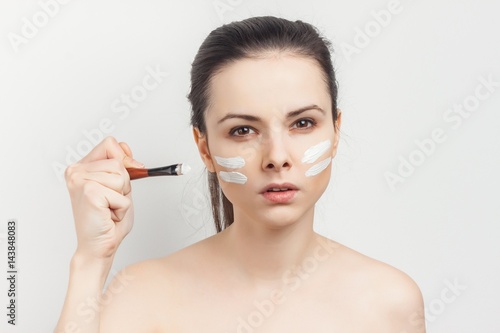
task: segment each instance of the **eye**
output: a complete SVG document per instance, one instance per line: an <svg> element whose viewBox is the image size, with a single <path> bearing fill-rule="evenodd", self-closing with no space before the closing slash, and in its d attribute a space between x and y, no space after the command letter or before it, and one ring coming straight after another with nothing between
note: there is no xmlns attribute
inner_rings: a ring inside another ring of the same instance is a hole
<svg viewBox="0 0 500 333"><path fill-rule="evenodd" d="M255 133L255 131L251 128L247 126L240 126L242 127L237 127L230 130L229 134L232 136L244 136Z"/></svg>
<svg viewBox="0 0 500 333"><path fill-rule="evenodd" d="M304 119L300 119L293 124L292 127L292 128L305 129L313 127L317 124L316 123L313 119L306 118L302 118Z"/></svg>

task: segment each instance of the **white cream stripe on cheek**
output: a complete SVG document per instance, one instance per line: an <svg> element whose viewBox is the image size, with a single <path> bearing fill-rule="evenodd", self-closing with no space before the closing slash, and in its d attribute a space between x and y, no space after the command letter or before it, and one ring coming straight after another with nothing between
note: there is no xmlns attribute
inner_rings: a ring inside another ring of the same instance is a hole
<svg viewBox="0 0 500 333"><path fill-rule="evenodd" d="M234 183L239 184L245 184L247 181L247 177L241 173L237 172L230 172L220 171L219 174L222 180L226 182Z"/></svg>
<svg viewBox="0 0 500 333"><path fill-rule="evenodd" d="M313 163L330 148L331 144L331 140L328 140L321 142L318 144L313 146L306 150L303 157L301 161L303 163Z"/></svg>
<svg viewBox="0 0 500 333"><path fill-rule="evenodd" d="M236 169L245 166L245 160L241 157L233 157L225 158L217 156L214 156L214 157L216 161L220 166L232 169Z"/></svg>
<svg viewBox="0 0 500 333"><path fill-rule="evenodd" d="M326 169L330 163L332 159L333 158L329 157L328 158L316 164L307 170L305 174L306 177L314 176L318 174Z"/></svg>

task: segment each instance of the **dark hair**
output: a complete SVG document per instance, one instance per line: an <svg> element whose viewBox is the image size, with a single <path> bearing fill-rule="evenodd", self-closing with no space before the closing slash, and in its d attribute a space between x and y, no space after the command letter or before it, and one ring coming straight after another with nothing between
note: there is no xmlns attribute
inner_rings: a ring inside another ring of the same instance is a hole
<svg viewBox="0 0 500 333"><path fill-rule="evenodd" d="M267 51L285 51L316 60L322 71L332 100L332 110L334 125L338 117L337 106L337 85L330 52L331 43L319 34L316 28L310 24L300 21L295 22L280 18L266 16L264 17L255 17L224 25L212 31L201 45L192 64L191 75L191 90L187 97L192 105L191 120L191 125L199 129L202 134L206 135L205 112L210 104L209 87L211 78L227 64L245 58L257 57ZM233 223L233 206L221 190L216 174L208 172L208 179L214 222L218 233Z"/></svg>

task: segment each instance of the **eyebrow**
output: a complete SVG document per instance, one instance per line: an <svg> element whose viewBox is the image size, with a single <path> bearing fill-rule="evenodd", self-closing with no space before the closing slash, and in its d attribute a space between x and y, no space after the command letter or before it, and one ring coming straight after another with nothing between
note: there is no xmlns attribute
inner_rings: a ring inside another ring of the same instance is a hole
<svg viewBox="0 0 500 333"><path fill-rule="evenodd" d="M257 122L261 121L261 118L256 116L245 114L241 114L229 113L226 115L217 122L217 124L219 124L226 120L235 118L242 119L249 121ZM322 113L323 114L325 114L325 111L320 107L314 104L310 105L299 108L299 109L288 112L286 116L287 119L293 118L297 116L306 111L312 110L316 110Z"/></svg>

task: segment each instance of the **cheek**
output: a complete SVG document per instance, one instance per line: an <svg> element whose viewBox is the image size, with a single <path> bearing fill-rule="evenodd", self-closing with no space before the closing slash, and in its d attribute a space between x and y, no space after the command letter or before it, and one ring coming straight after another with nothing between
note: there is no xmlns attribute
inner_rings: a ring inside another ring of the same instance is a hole
<svg viewBox="0 0 500 333"><path fill-rule="evenodd" d="M330 157L327 158L319 162L311 167L306 171L305 176L308 177L316 176L327 168L331 162L332 158Z"/></svg>
<svg viewBox="0 0 500 333"><path fill-rule="evenodd" d="M328 151L331 146L331 140L326 140L310 147L305 151L303 156L301 160L302 163L306 163L309 164L313 163L317 160Z"/></svg>
<svg viewBox="0 0 500 333"><path fill-rule="evenodd" d="M246 183L248 179L247 176L240 172L236 172L232 171L231 172L223 171L219 171L219 173L220 179L224 181L224 182L238 184L242 185Z"/></svg>
<svg viewBox="0 0 500 333"><path fill-rule="evenodd" d="M241 168L245 166L245 161L242 156L230 157L226 157L214 156L214 160L215 159L217 164L225 168L232 169L237 169Z"/></svg>
<svg viewBox="0 0 500 333"><path fill-rule="evenodd" d="M217 164L227 170L221 170L218 172L221 180L227 183L231 183L238 184L242 185L246 183L248 179L246 175L239 170L244 167L246 163L244 158L240 156L229 157L213 156Z"/></svg>
<svg viewBox="0 0 500 333"><path fill-rule="evenodd" d="M324 158L325 154L330 152L331 144L331 140L326 140L318 143L308 148L304 153L301 161L304 165L309 166L305 173L305 177L310 177L315 176L319 174L327 168L331 162L332 158L331 156Z"/></svg>

